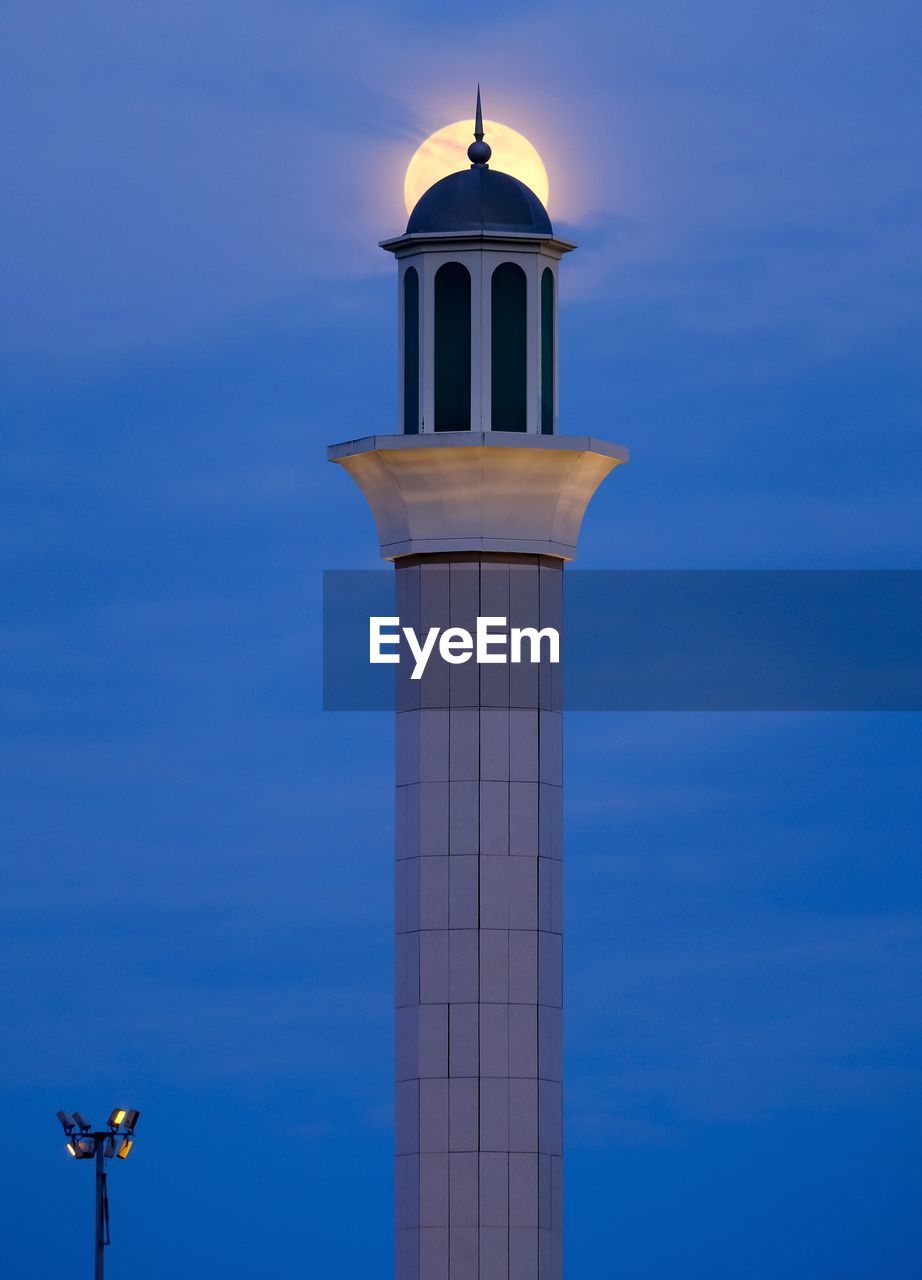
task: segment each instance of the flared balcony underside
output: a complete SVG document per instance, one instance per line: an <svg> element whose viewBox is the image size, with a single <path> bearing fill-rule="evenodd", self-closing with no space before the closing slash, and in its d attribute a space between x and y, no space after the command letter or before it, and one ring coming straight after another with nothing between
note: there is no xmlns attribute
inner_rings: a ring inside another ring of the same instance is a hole
<svg viewBox="0 0 922 1280"><path fill-rule="evenodd" d="M618 465L628 460L628 449L593 437L479 432L446 432L429 434L370 436L328 447L328 459L344 467L362 490L376 521L382 559L394 560L407 555L459 551L543 554L569 561L575 557L579 531L588 504L603 479Z"/></svg>

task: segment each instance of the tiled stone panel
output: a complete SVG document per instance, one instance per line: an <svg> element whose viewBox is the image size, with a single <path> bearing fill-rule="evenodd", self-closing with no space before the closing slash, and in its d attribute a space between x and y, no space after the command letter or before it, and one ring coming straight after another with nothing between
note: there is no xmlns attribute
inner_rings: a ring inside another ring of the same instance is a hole
<svg viewBox="0 0 922 1280"><path fill-rule="evenodd" d="M405 661L398 670L396 732L396 1280L561 1280L562 1118L562 673L559 665L444 663L435 656L420 681L411 681ZM442 555L397 561L397 608L403 625L474 628L477 615L507 617L510 626L561 627L562 568L560 562L536 556Z"/></svg>

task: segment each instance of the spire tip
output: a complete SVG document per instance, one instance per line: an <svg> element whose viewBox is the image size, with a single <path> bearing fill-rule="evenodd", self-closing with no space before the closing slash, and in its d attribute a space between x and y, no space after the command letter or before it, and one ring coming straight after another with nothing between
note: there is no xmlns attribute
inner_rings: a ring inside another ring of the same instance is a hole
<svg viewBox="0 0 922 1280"><path fill-rule="evenodd" d="M468 156L472 163L472 167L486 167L492 153L489 145L484 142L484 134L482 114L480 85L478 81L477 90L475 116L474 141L468 149Z"/></svg>

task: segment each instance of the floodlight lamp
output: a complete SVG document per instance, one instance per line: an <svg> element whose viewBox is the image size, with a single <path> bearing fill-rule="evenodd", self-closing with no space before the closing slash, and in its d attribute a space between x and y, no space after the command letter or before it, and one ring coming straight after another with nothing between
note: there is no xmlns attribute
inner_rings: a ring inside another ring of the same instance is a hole
<svg viewBox="0 0 922 1280"><path fill-rule="evenodd" d="M96 1144L94 1139L87 1137L82 1137L76 1141L74 1154L76 1159L85 1159L92 1158L95 1154L96 1148Z"/></svg>
<svg viewBox="0 0 922 1280"><path fill-rule="evenodd" d="M71 1141L66 1144L66 1148L70 1155L75 1158L77 1154L75 1146Z"/></svg>
<svg viewBox="0 0 922 1280"><path fill-rule="evenodd" d="M107 1123L110 1128L117 1129L124 1121L127 1113L125 1109L114 1108L110 1115Z"/></svg>
<svg viewBox="0 0 922 1280"><path fill-rule="evenodd" d="M56 1114L66 1134L71 1135L75 1126L73 1118L66 1112L59 1110Z"/></svg>
<svg viewBox="0 0 922 1280"><path fill-rule="evenodd" d="M105 1158L112 1158L115 1152L115 1136L110 1134L105 1141L104 1152Z"/></svg>
<svg viewBox="0 0 922 1280"><path fill-rule="evenodd" d="M124 1113L123 1122L123 1127L128 1134L133 1134L139 1118L140 1112L134 1109L129 1109Z"/></svg>
<svg viewBox="0 0 922 1280"><path fill-rule="evenodd" d="M74 1120L81 1131L85 1133L90 1131L91 1127L91 1123L79 1112L75 1111L73 1115Z"/></svg>
<svg viewBox="0 0 922 1280"><path fill-rule="evenodd" d="M126 1137L119 1148L117 1155L118 1158L123 1160L127 1158L133 1145L132 1139L127 1137Z"/></svg>

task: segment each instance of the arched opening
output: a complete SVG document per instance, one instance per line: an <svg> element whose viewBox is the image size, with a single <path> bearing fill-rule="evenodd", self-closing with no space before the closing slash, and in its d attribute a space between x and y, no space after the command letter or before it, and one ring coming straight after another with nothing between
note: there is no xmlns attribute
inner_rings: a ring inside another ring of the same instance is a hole
<svg viewBox="0 0 922 1280"><path fill-rule="evenodd" d="M434 358L434 410L436 431L471 430L471 276L462 263L452 262L439 267L435 277Z"/></svg>
<svg viewBox="0 0 922 1280"><path fill-rule="evenodd" d="M555 322L554 317L554 278L552 270L548 267L543 270L541 285L541 434L550 434L554 433L555 362L554 339Z"/></svg>
<svg viewBox="0 0 922 1280"><path fill-rule="evenodd" d="M404 300L403 417L403 433L414 434L419 432L419 358L420 348L419 325L419 278L416 269L411 266L405 272L403 282Z"/></svg>
<svg viewBox="0 0 922 1280"><path fill-rule="evenodd" d="M493 430L526 432L527 426L527 282L525 272L516 263L503 263L492 274L491 315L492 352L491 367L491 426Z"/></svg>

